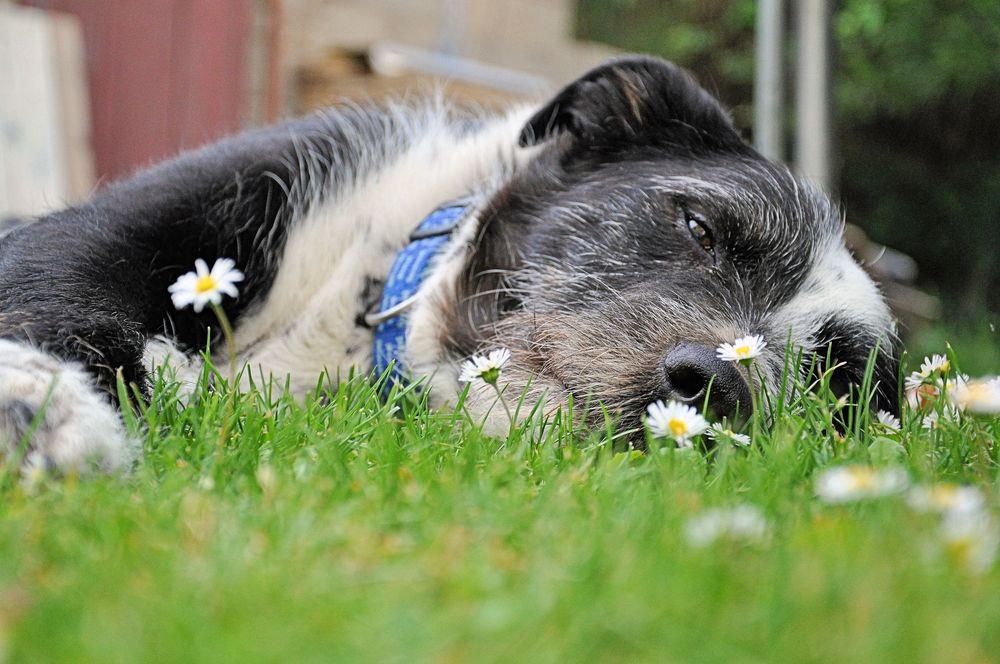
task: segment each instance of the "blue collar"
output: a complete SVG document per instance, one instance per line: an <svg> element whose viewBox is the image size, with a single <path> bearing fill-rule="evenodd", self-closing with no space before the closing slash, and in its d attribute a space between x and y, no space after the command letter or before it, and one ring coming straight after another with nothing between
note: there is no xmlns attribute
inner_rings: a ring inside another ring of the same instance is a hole
<svg viewBox="0 0 1000 664"><path fill-rule="evenodd" d="M401 358L405 345L407 322L404 313L415 300L415 296L427 272L431 262L449 240L452 232L464 218L471 205L471 200L464 199L440 206L428 215L410 235L409 242L395 259L384 285L377 312L367 314L364 319L369 326L375 326L373 350L373 368L376 379L386 375L382 394L387 396L394 383L407 383Z"/></svg>

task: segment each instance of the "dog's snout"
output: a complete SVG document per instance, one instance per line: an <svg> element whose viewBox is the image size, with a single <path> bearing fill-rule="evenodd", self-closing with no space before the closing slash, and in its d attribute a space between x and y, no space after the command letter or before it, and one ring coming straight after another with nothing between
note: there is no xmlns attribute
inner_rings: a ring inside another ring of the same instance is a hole
<svg viewBox="0 0 1000 664"><path fill-rule="evenodd" d="M662 366L665 385L668 398L695 406L700 409L707 393L709 410L717 417L727 417L732 419L739 414L746 416L751 409L751 395L746 381L740 373L736 364L719 359L713 348L695 343L682 343L673 348L664 358Z"/></svg>

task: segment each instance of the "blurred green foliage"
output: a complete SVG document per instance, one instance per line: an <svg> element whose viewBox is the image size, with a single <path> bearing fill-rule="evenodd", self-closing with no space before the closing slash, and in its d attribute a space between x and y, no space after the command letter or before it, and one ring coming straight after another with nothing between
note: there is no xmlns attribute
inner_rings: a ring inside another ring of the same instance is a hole
<svg viewBox="0 0 1000 664"><path fill-rule="evenodd" d="M925 327L910 336L906 344L909 355L908 370L917 370L923 358L935 353L943 353L950 347L958 361L961 372L976 376L997 373L1000 366L1000 317L996 314L981 314L975 317L957 321L950 319L941 320L934 325Z"/></svg>
<svg viewBox="0 0 1000 664"><path fill-rule="evenodd" d="M977 314L986 307L1000 312L1000 85L1000 3L996 0L843 0L836 5L834 90L839 179L838 192L850 220L866 229L874 237L915 257L921 268L921 285L942 295L949 315ZM580 37L604 42L629 50L658 53L693 71L702 83L732 107L737 124L748 133L752 123L752 92L755 1L745 0L579 0L578 27ZM788 47L788 100L793 100L794 34ZM794 2L789 2L786 23L794 33ZM789 103L789 139L793 119Z"/></svg>

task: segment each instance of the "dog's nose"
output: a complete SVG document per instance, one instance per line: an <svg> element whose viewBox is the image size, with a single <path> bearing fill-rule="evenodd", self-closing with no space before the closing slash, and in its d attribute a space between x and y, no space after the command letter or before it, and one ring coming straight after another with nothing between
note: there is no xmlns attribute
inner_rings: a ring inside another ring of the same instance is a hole
<svg viewBox="0 0 1000 664"><path fill-rule="evenodd" d="M714 349L697 343L681 343L672 349L665 358L662 365L666 391L669 398L700 408L708 392L708 408L717 417L726 417L733 419L738 413L742 417L747 416L752 408L749 387L735 363L721 360L717 357Z"/></svg>

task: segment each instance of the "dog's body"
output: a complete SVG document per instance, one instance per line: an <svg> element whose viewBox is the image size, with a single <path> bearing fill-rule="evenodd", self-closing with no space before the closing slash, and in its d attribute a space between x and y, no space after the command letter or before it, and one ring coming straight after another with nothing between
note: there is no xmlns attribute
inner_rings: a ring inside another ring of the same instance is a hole
<svg viewBox="0 0 1000 664"><path fill-rule="evenodd" d="M457 113L443 104L385 110L346 108L239 136L180 157L106 189L87 204L39 219L0 238L0 442L11 451L44 404L45 418L34 431L28 461L67 468L93 457L106 469L125 468L136 458L110 401L97 392L114 393L116 371L127 381L146 386L150 366L169 358L184 380L216 317L172 309L167 287L198 258L232 257L246 276L237 299L225 302L240 359L257 376L276 375L300 394L314 387L322 370L335 376L372 366L372 330L363 320L381 290L394 258L423 217L444 201L471 196L472 208L435 261L408 314L408 335L401 359L414 377L427 379L435 403L447 402L459 391L458 366L472 353L504 345L514 354L503 375L511 391L558 406L571 395L604 406L633 429L645 405L658 398L695 399L704 395L706 379L717 381L721 414L747 404L747 385L703 352L745 333L762 333L772 347L758 363L765 380L778 378L786 343L811 351L833 343L849 380L857 380L871 350L879 345L878 377L887 404L896 397L891 318L877 290L842 246L840 216L826 198L745 145L713 99L669 64L642 57L611 62L577 81L534 115L527 108L486 120ZM490 411L495 396L482 385L473 385L468 404L479 415Z"/></svg>

